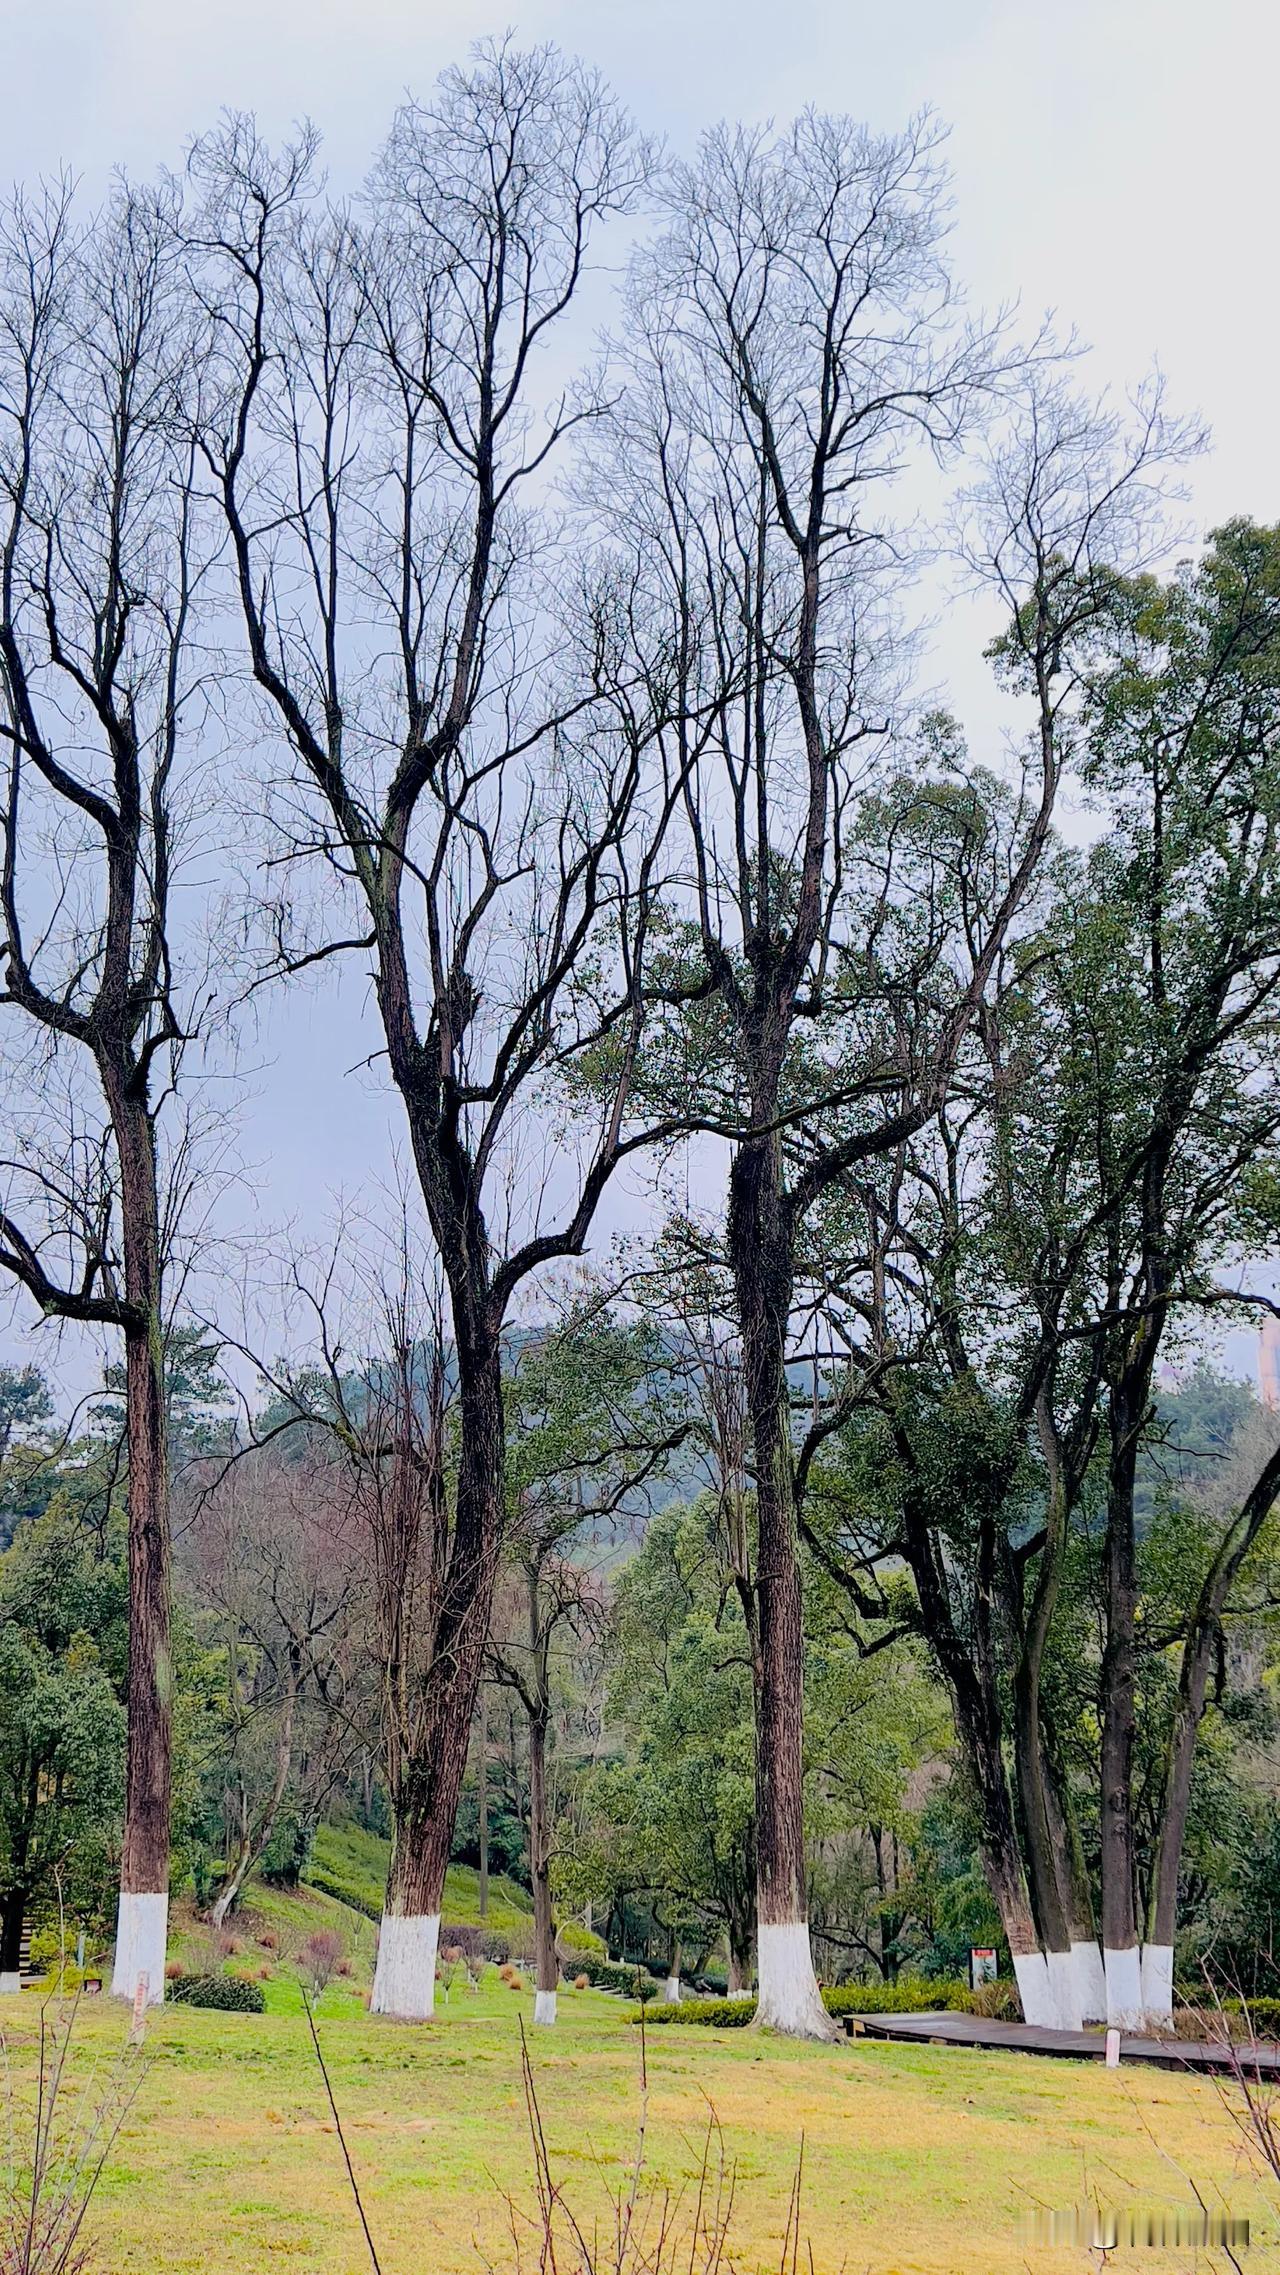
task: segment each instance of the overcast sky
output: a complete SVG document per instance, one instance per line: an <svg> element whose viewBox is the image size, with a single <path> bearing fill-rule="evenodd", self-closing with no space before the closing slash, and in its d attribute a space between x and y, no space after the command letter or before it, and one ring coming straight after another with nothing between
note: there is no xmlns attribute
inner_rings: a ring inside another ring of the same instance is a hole
<svg viewBox="0 0 1280 2275"><path fill-rule="evenodd" d="M169 0L44 0L43 8L11 3L4 13L5 169L21 180L67 167L96 191L117 162L140 174L181 159L186 141L226 106L254 110L273 136L306 114L322 130L335 183L355 188L403 93L419 93L476 38L512 27L524 41L552 39L602 68L643 126L687 148L701 126L723 116L783 119L810 102L891 129L926 104L950 124L956 199L955 265L979 303L1020 296L1032 315L1053 306L1093 344L1097 377L1124 385L1160 361L1176 408L1202 414L1214 444L1193 478L1190 521L1201 532L1234 511L1280 519L1280 425L1276 411L1275 109L1280 17L1258 0L917 0L905 6L878 0L594 0L530 0L510 14L464 0L217 0L198 7ZM361 997L352 987L341 1022L323 995L267 1026L244 1144L265 1217L324 1212L333 1193L387 1177L395 1108L345 1072L360 1051ZM940 667L964 708L981 701L967 668L944 640ZM7 1333L5 1355L36 1356L18 1333Z"/></svg>

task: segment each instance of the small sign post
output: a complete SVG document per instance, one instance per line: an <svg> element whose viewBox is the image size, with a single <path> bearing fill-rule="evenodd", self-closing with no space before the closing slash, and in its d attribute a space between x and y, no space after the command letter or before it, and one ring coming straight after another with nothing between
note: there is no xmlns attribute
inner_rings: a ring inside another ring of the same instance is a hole
<svg viewBox="0 0 1280 2275"><path fill-rule="evenodd" d="M996 1981L997 1977L997 1954L995 1948L970 1947L970 1987L975 1990L980 1983Z"/></svg>

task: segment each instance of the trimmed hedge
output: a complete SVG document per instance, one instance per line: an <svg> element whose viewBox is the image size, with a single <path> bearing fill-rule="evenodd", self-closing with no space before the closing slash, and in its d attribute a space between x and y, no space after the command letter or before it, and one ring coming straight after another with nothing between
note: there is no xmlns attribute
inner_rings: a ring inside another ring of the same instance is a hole
<svg viewBox="0 0 1280 2275"><path fill-rule="evenodd" d="M215 1974L177 1977L166 1984L166 1998L200 2008L249 2013L265 2012L265 1995L259 1983L235 1975Z"/></svg>
<svg viewBox="0 0 1280 2275"><path fill-rule="evenodd" d="M646 2015L646 2024L705 2026L730 2029L744 2027L753 2021L756 2009L755 1997L735 1998L697 1998L659 2005Z"/></svg>
<svg viewBox="0 0 1280 2275"><path fill-rule="evenodd" d="M949 2011L966 2011L972 1994L963 1979L945 1979L902 1978L896 1983L874 1982L841 1985L824 1989L823 1998L827 2011L834 2016Z"/></svg>
<svg viewBox="0 0 1280 2275"><path fill-rule="evenodd" d="M382 1902L371 1898L366 1888L334 1872L312 1865L307 1871L304 1884L360 1913L377 1923L382 1917Z"/></svg>
<svg viewBox="0 0 1280 2275"><path fill-rule="evenodd" d="M902 1979L897 1984L869 1983L825 1987L822 1994L826 2011L834 2017L862 2014L965 2010L971 1995L963 1980ZM683 2000L678 2004L661 2004L647 2019L652 2023L731 2028L744 2027L753 2020L756 2009L755 1997Z"/></svg>
<svg viewBox="0 0 1280 2275"><path fill-rule="evenodd" d="M586 1976L593 1987L628 1998L636 1998L645 2003L656 1998L659 1985L641 1966L626 1965L587 1955L574 1959L574 1973Z"/></svg>

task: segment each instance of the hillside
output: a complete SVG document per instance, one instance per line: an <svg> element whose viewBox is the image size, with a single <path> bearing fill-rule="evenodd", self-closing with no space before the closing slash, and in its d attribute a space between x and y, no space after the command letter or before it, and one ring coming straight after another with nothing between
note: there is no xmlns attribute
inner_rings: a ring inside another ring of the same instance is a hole
<svg viewBox="0 0 1280 2275"><path fill-rule="evenodd" d="M380 1918L390 1856L389 1841L356 1825L322 1826L316 1836L311 1861L303 1877L306 1883L374 1921ZM528 1931L532 1918L532 1899L526 1890L504 1875L491 1875L485 1925L497 1931ZM480 1925L479 1876L474 1868L451 1864L447 1872L443 1912L445 1924Z"/></svg>

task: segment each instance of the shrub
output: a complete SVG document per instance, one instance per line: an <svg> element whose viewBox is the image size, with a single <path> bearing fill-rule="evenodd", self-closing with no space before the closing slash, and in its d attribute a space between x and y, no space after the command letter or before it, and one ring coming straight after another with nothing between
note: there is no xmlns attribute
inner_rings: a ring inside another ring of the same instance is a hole
<svg viewBox="0 0 1280 2275"><path fill-rule="evenodd" d="M753 2021L756 2010L755 1997L684 2000L678 2003L656 2005L646 2017L646 2024L705 2026L730 2029L744 2027Z"/></svg>
<svg viewBox="0 0 1280 2275"><path fill-rule="evenodd" d="M1007 1977L979 1983L966 1997L966 2009L975 2015L989 2019L1020 2021L1023 2015L1016 1983Z"/></svg>
<svg viewBox="0 0 1280 2275"><path fill-rule="evenodd" d="M440 1932L440 1947L446 1946L471 1966L487 1962L500 1966L532 1954L532 1936L500 1929L442 1921Z"/></svg>
<svg viewBox="0 0 1280 2275"><path fill-rule="evenodd" d="M56 1958L46 1969L35 1987L43 1993L49 1994L58 1993L70 1997L81 1988L84 1977L74 1961L69 1959L64 1968Z"/></svg>
<svg viewBox="0 0 1280 2275"><path fill-rule="evenodd" d="M594 1987L628 1998L637 1998L647 2001L657 1996L658 1985L643 1968L631 1965L624 1965L604 1959L595 1960L588 1957L581 1961L579 1970Z"/></svg>
<svg viewBox="0 0 1280 2275"><path fill-rule="evenodd" d="M1223 1999L1220 2004L1198 2001L1179 1990L1174 2029L1177 2037L1203 2041L1226 2041L1244 2046L1252 2039L1280 2039L1280 1999L1267 1997L1245 2000L1234 1996Z"/></svg>
<svg viewBox="0 0 1280 2275"><path fill-rule="evenodd" d="M266 2013L266 2001L261 1993L261 1984L246 1981L244 1975L180 1975L167 1993L185 2007L214 2007L223 2013Z"/></svg>
<svg viewBox="0 0 1280 2275"><path fill-rule="evenodd" d="M265 1998L260 1984L242 1977L222 1974L182 1976L170 1986L170 1996L173 2000L197 2007L231 2012L260 2013L265 2012Z"/></svg>
<svg viewBox="0 0 1280 2275"><path fill-rule="evenodd" d="M964 1981L958 1978L925 1979L904 1977L895 1983L876 1982L848 1983L824 1989L823 1998L828 2012L834 2016L968 2010L972 1995Z"/></svg>
<svg viewBox="0 0 1280 2275"><path fill-rule="evenodd" d="M345 1958L346 1945L343 1935L336 1929L317 1929L306 1939L298 1955L298 1966L314 1998L318 1997Z"/></svg>
<svg viewBox="0 0 1280 2275"><path fill-rule="evenodd" d="M31 1932L29 1949L29 1966L33 1972L56 1968L62 1947L57 1926L45 1926ZM68 1943L68 1948L74 1953L75 1944L73 1936Z"/></svg>

